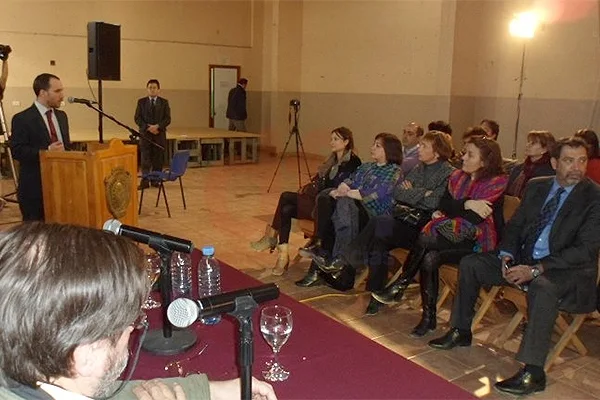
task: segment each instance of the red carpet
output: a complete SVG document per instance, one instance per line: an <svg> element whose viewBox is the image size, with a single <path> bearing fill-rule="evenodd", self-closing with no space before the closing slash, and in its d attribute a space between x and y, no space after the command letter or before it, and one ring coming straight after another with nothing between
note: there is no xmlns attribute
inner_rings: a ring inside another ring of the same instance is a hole
<svg viewBox="0 0 600 400"><path fill-rule="evenodd" d="M476 397L440 377L398 355L334 320L281 293L280 298L267 304L281 304L293 310L294 328L288 343L281 349L280 362L292 373L287 381L273 384L279 399L428 399L441 398L462 399ZM144 379L165 376L164 365L170 361L184 358L195 353L208 342L208 346L203 354L192 362L184 363L187 371L199 371L207 374L213 380L231 379L239 376L237 368L237 321L226 315L220 324L209 327L198 324L192 326L198 332L199 341L193 349L182 355L171 357L160 357L142 353L135 377ZM226 265L222 265L222 280L223 292L260 285L260 282ZM271 351L258 330L259 310L256 310L254 324L254 375L259 378L264 364L271 356ZM151 327L156 327L160 320L158 311L151 313Z"/></svg>

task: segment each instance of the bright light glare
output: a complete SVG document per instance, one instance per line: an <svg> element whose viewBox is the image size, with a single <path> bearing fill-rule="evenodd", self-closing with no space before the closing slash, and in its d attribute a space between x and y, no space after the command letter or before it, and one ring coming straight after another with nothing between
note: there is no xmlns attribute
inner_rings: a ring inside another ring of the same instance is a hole
<svg viewBox="0 0 600 400"><path fill-rule="evenodd" d="M514 18L511 21L509 27L510 33L512 36L524 38L533 38L536 30L540 22L540 19L537 13L531 11L529 12L524 12L516 14Z"/></svg>

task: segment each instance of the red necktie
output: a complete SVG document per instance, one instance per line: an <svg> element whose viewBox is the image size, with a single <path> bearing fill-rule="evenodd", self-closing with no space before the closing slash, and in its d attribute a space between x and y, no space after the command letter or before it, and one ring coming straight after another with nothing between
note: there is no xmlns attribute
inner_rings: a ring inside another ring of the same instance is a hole
<svg viewBox="0 0 600 400"><path fill-rule="evenodd" d="M58 140L57 132L52 119L52 112L54 112L50 109L51 110L46 111L46 115L49 127L50 133L50 137L51 143L57 142Z"/></svg>

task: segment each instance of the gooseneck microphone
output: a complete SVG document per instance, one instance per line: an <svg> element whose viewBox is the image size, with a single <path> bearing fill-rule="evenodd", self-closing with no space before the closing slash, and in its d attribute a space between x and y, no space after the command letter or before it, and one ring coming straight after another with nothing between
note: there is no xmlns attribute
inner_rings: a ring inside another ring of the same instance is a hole
<svg viewBox="0 0 600 400"><path fill-rule="evenodd" d="M169 306L167 312L168 319L171 324L180 328L185 328L191 325L200 318L203 318L234 311L236 307L236 298L244 296L251 296L257 304L278 298L280 293L279 289L276 284L272 283L245 289L228 292L207 297L196 300L192 300L187 298L179 298L173 301Z"/></svg>
<svg viewBox="0 0 600 400"><path fill-rule="evenodd" d="M103 230L111 232L115 234L127 237L137 242L151 245L156 244L165 246L170 250L185 253L191 253L194 247L191 241L154 232L131 226L124 225L119 221L115 219L110 219L105 222L103 226Z"/></svg>
<svg viewBox="0 0 600 400"><path fill-rule="evenodd" d="M99 104L95 101L81 98L69 97L68 97L67 101L70 103L87 104L85 105L94 104Z"/></svg>

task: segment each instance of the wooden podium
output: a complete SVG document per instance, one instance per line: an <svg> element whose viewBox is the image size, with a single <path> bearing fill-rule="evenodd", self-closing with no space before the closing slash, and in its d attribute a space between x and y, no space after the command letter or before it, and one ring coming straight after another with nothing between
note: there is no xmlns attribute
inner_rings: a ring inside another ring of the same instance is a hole
<svg viewBox="0 0 600 400"><path fill-rule="evenodd" d="M123 224L137 226L137 146L125 145L119 140L113 138L108 145L98 144L88 147L96 150L84 152L73 151L61 152L40 151L41 172L45 218L45 222L64 223L101 228L106 220L117 217Z"/></svg>

